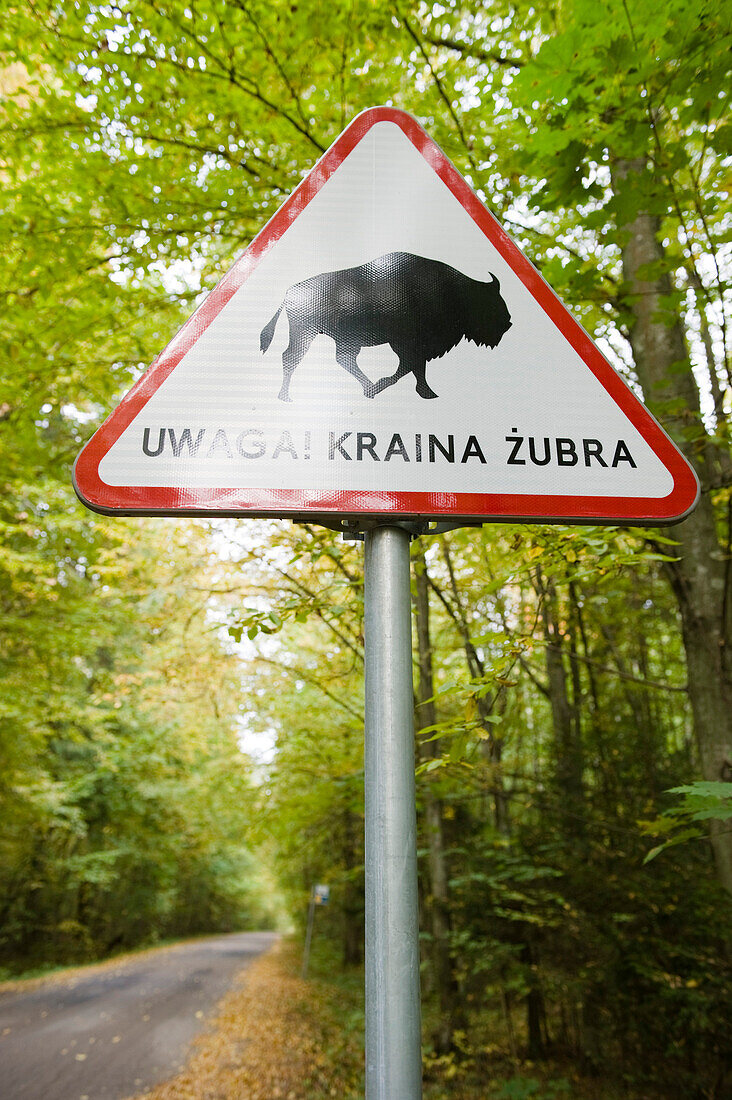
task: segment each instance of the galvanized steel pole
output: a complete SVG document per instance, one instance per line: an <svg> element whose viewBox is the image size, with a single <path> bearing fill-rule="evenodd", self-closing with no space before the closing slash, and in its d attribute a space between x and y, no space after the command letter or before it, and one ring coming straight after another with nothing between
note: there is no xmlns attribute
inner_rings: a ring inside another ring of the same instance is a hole
<svg viewBox="0 0 732 1100"><path fill-rule="evenodd" d="M366 1100L419 1100L422 1096L415 787L409 548L410 534L401 528L384 526L365 533L365 862L366 919Z"/></svg>

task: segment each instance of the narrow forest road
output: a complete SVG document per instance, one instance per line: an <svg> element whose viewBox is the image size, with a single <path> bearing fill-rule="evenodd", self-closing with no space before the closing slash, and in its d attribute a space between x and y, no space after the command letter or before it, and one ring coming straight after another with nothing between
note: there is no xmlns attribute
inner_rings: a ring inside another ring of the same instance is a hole
<svg viewBox="0 0 732 1100"><path fill-rule="evenodd" d="M274 944L274 933L237 933L163 948L88 971L79 969L29 989L0 992L0 1096L5 1100L120 1100L169 1077L184 1064L189 1041L205 1027L206 1018L232 984L237 973Z"/></svg>

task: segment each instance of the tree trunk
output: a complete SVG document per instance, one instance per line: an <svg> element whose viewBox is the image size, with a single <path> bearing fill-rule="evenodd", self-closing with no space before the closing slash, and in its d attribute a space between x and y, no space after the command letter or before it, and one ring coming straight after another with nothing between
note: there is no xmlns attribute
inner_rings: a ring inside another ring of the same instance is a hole
<svg viewBox="0 0 732 1100"><path fill-rule="evenodd" d="M505 788L500 766L503 746L502 737L496 736L490 719L495 711L501 713L506 704L506 691L501 687L491 698L479 692L473 697L486 738L480 745L481 756L491 765L491 781L495 828L504 835L510 835L509 795ZM447 602L437 588L431 584L451 616L463 642L463 648L469 673L472 679L476 681L485 678L485 667L471 639L469 622L454 571L448 539L442 534L440 541L443 555L450 580L452 603Z"/></svg>
<svg viewBox="0 0 732 1100"><path fill-rule="evenodd" d="M728 781L732 776L732 561L730 553L730 509L725 517L716 517L709 488L723 483L729 474L729 456L706 435L701 419L699 394L689 360L680 314L669 312L672 287L661 242L659 218L641 211L622 230L624 241L622 248L623 271L633 320L630 337L637 371L649 407L655 411L697 472L703 490L696 510L671 532L678 543L678 559L666 567L681 614L688 678L688 690L702 775L708 781ZM713 823L711 838L719 881L732 895L732 832ZM616 161L612 175L615 192L629 188L648 171L645 160Z"/></svg>
<svg viewBox="0 0 732 1100"><path fill-rule="evenodd" d="M538 969L536 963L535 954L528 937L521 948L521 961L525 964L528 989L526 1000L527 1024L527 1057L532 1061L542 1060L546 1055L546 1048L542 1028L542 1022L544 1015L543 996L537 975Z"/></svg>
<svg viewBox="0 0 732 1100"><path fill-rule="evenodd" d="M574 662L572 681L574 698L570 698L569 687L563 656L563 635L558 625L556 592L550 579L545 581L537 568L536 579L541 601L541 614L545 643L545 657L556 752L556 781L560 802L560 817L565 835L576 838L584 838L586 831L584 773L584 755L581 737L578 691L578 674L576 658ZM575 653L575 646L570 644L570 656Z"/></svg>
<svg viewBox="0 0 732 1100"><path fill-rule="evenodd" d="M360 862L357 858L355 837L360 824L351 810L347 808L344 813L344 838L343 855L345 872L343 894L343 926L342 937L343 963L345 967L359 965L363 958L364 920L363 882Z"/></svg>
<svg viewBox="0 0 732 1100"><path fill-rule="evenodd" d="M448 1053L454 1047L454 1031L464 1026L464 1016L449 943L450 923L449 886L444 847L442 806L428 782L424 789L426 835L431 893L428 906L432 933L432 968L440 1006L440 1019L433 1039L437 1054ZM419 671L416 714L418 728L433 726L436 721L429 615L429 583L423 545L417 540L414 552L415 604ZM423 761L440 755L439 740L420 744L420 756Z"/></svg>

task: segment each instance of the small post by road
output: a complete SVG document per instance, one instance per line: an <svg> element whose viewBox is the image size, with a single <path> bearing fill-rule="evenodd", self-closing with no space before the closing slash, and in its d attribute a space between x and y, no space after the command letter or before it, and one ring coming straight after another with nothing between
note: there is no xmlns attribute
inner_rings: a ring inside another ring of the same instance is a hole
<svg viewBox="0 0 732 1100"><path fill-rule="evenodd" d="M322 884L315 884L311 889L308 913L306 936L304 948L302 970L302 978L305 979L307 975L314 922L314 914L316 907L327 905L329 901L330 893L330 889L328 885Z"/></svg>
<svg viewBox="0 0 732 1100"><path fill-rule="evenodd" d="M418 1100L422 1097L415 781L409 547L411 534L398 526L379 526L365 533L365 809L366 979L366 1099L376 1100Z"/></svg>
<svg viewBox="0 0 732 1100"><path fill-rule="evenodd" d="M306 935L303 955L302 972L302 977L304 980L307 976L314 918L315 904L315 891L311 888L308 912Z"/></svg>

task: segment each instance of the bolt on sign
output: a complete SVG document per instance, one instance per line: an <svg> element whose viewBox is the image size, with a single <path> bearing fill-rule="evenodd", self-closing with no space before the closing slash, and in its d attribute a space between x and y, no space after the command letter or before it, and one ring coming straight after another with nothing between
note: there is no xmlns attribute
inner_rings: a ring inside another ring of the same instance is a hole
<svg viewBox="0 0 732 1100"><path fill-rule="evenodd" d="M74 485L83 503L103 513L273 516L339 522L350 518L478 521L494 519L656 523L677 521L693 508L699 491L695 475L676 447L429 136L410 115L379 106L360 114L328 150L84 448L75 464Z"/></svg>

